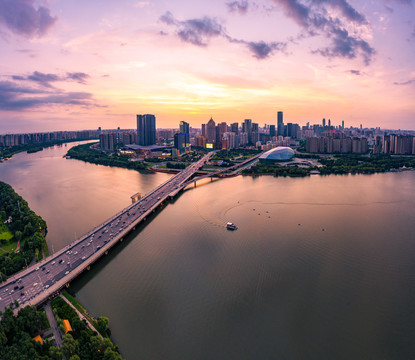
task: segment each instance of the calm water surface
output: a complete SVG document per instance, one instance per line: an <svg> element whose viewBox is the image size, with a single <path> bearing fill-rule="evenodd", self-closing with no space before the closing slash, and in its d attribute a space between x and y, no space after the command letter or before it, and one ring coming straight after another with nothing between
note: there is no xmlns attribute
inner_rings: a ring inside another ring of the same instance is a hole
<svg viewBox="0 0 415 360"><path fill-rule="evenodd" d="M293 179L266 177L241 177L219 180L186 190L177 200L166 207L71 286L77 297L93 315L103 314L110 318L113 338L126 359L385 359L415 359L415 171L374 175L334 176ZM143 175L133 171L98 166L61 158L70 145L33 154L20 154L0 166L0 179L11 184L49 224L48 245L58 249L129 204L131 195L138 191L146 192L170 177L165 174ZM236 232L227 231L224 226L228 220L240 226Z"/></svg>

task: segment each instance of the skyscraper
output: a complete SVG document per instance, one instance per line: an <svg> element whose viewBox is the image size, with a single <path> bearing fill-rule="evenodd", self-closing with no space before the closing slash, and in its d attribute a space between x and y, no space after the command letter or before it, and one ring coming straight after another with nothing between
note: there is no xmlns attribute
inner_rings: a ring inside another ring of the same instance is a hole
<svg viewBox="0 0 415 360"><path fill-rule="evenodd" d="M252 140L252 120L250 119L245 119L244 122L244 130L247 134L248 139L248 143L251 144Z"/></svg>
<svg viewBox="0 0 415 360"><path fill-rule="evenodd" d="M137 115L137 131L138 145L144 146L148 146L156 144L156 119L154 115L146 114L144 115Z"/></svg>
<svg viewBox="0 0 415 360"><path fill-rule="evenodd" d="M272 137L276 136L276 126L274 125L270 125L269 130L269 135Z"/></svg>
<svg viewBox="0 0 415 360"><path fill-rule="evenodd" d="M231 126L231 132L235 132L233 133L238 134L239 130L238 132L238 127L239 127L238 123L232 123Z"/></svg>
<svg viewBox="0 0 415 360"><path fill-rule="evenodd" d="M277 114L277 135L280 136L284 136L284 129L283 116L283 112L281 111L280 110Z"/></svg>
<svg viewBox="0 0 415 360"><path fill-rule="evenodd" d="M211 118L208 122L206 126L206 132L207 138L209 143L215 143L216 139L216 126L215 121Z"/></svg>
<svg viewBox="0 0 415 360"><path fill-rule="evenodd" d="M185 122L186 121L181 121L179 125L180 133L181 134L185 135L184 136L185 147L188 147L190 143L190 137L189 133L190 133L189 123Z"/></svg>
<svg viewBox="0 0 415 360"><path fill-rule="evenodd" d="M186 121L181 121L179 125L180 131L180 133L185 133L189 134L190 130L189 132L189 123L185 122Z"/></svg>

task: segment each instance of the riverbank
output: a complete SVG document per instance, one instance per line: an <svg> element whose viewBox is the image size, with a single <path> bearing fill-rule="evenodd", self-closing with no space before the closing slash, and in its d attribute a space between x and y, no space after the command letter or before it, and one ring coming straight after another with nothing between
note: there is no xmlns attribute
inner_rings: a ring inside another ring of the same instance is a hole
<svg viewBox="0 0 415 360"><path fill-rule="evenodd" d="M34 307L28 306L22 308L15 316L10 306L6 308L0 319L0 337L4 340L0 349L0 359L5 360L23 359L40 360L73 359L123 360L118 349L109 337L109 318L99 317L95 320L96 326L91 325L72 305L67 298L57 297L46 305L46 309L38 310Z"/></svg>
<svg viewBox="0 0 415 360"><path fill-rule="evenodd" d="M393 157L388 155L364 156L354 155L332 156L319 156L313 155L313 161L317 160L322 166L315 166L311 165L308 167L292 165L293 166L284 166L284 163L278 164L266 164L258 163L250 168L242 171L243 175L268 175L279 176L302 177L312 174L328 175L333 174L369 174L382 173L394 171L411 170L415 169L415 157Z"/></svg>
<svg viewBox="0 0 415 360"><path fill-rule="evenodd" d="M93 144L87 143L89 144L84 144L73 147L68 151L66 155L68 158L75 159L94 164L107 166L124 168L134 170L141 172L149 172L149 166L140 162L134 161L130 161L128 156L113 154L110 155L90 148Z"/></svg>
<svg viewBox="0 0 415 360"><path fill-rule="evenodd" d="M41 143L35 143L22 145L18 145L6 148L0 150L0 162L10 159L14 155L21 152L27 151L28 154L33 153L41 151L46 148L52 147L56 145L61 145L74 142L88 140L93 140L91 139L71 139L69 140L65 140L53 141Z"/></svg>
<svg viewBox="0 0 415 360"><path fill-rule="evenodd" d="M59 329L52 330L43 310L38 311L35 307L25 306L15 316L13 310L19 306L16 300L5 309L4 314L0 313L0 337L7 340L0 348L0 358L4 360L27 357L33 359L60 359L67 358L68 348L75 349L70 356L78 355L82 359L111 359L118 360L122 359L117 347L110 341L109 319L100 316L96 319L89 315L86 309L73 297L65 291L63 295L77 310L75 311L59 298L52 301L53 315L56 319ZM30 209L26 201L8 184L0 181L0 257L0 281L4 281L9 276L20 271L34 260L38 261L49 255L45 238L47 231L47 226L44 220ZM6 289L0 296L9 296L15 291L26 292L23 286L15 285L13 289ZM63 323L64 319L68 320L72 328L69 334ZM57 335L62 342L54 339ZM15 348L19 349L17 355Z"/></svg>
<svg viewBox="0 0 415 360"><path fill-rule="evenodd" d="M0 281L6 280L8 276L20 271L26 267L34 260L37 262L49 255L47 244L45 238L47 231L47 226L45 220L30 209L27 202L19 195L14 190L10 185L0 181Z"/></svg>

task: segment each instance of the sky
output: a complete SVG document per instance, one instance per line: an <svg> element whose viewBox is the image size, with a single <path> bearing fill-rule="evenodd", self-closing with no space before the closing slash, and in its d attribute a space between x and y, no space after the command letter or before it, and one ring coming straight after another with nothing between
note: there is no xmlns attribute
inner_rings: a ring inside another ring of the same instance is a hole
<svg viewBox="0 0 415 360"><path fill-rule="evenodd" d="M261 125L275 124L278 111L284 111L284 122L319 124L323 118L330 119L333 125L357 126L415 130L415 0L375 0L371 1L343 0L103 0L0 0L0 133L93 129L132 128L136 127L136 114L155 114L158 127L177 127L181 119L196 127L212 118L217 122L241 122L248 117Z"/></svg>

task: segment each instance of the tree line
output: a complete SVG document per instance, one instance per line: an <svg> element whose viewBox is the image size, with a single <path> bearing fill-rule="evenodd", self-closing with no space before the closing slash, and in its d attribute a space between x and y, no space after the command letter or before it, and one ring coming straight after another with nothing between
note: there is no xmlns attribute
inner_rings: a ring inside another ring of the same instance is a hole
<svg viewBox="0 0 415 360"><path fill-rule="evenodd" d="M19 152L27 151L28 153L32 153L43 150L43 148L51 147L57 145L61 145L65 143L73 142L77 141L86 140L88 139L83 139L73 139L61 140L51 141L39 143L32 143L28 144L16 145L10 147L2 148L0 150L0 158L8 158Z"/></svg>
<svg viewBox="0 0 415 360"><path fill-rule="evenodd" d="M314 154L312 158L317 160L324 166L318 167L312 167L306 168L295 166L291 166L287 167L276 164L265 164L260 162L248 169L243 170L242 174L250 175L269 174L276 176L308 176L312 170L318 170L321 175L338 174L370 174L387 172L395 169L399 169L403 167L411 168L415 168L415 157L395 157L388 155L376 155L371 157L358 155L340 155L333 157L322 157Z"/></svg>
<svg viewBox="0 0 415 360"><path fill-rule="evenodd" d="M39 216L29 208L28 203L19 195L15 192L11 186L3 182L0 182L0 220L2 224L10 219L6 226L13 236L11 240L0 240L0 247L8 242L20 241L20 252L6 252L0 255L0 281L4 281L9 276L21 270L31 262L36 254L39 261L42 257L42 250L45 250L47 256L47 247L45 237L47 230L46 222Z"/></svg>
<svg viewBox="0 0 415 360"><path fill-rule="evenodd" d="M0 359L7 360L123 360L117 348L107 336L102 339L95 332L88 328L85 322L80 320L77 314L65 301L59 297L52 300L52 308L59 327L59 331L64 334L63 319L69 319L73 332L63 335L63 343L61 348L54 346L44 335L42 344L32 339L38 335L43 335L50 327L48 320L44 311L38 311L35 307L27 306L19 310L16 316L13 313L11 307L6 308L2 315L0 311L1 318L0 323ZM100 317L97 321L104 330L108 331L108 318Z"/></svg>
<svg viewBox="0 0 415 360"><path fill-rule="evenodd" d="M125 168L140 171L145 171L148 167L142 162L134 161L130 161L129 157L125 155L112 154L110 155L90 148L91 144L84 144L75 146L68 150L67 155L71 158L95 164L109 166Z"/></svg>

